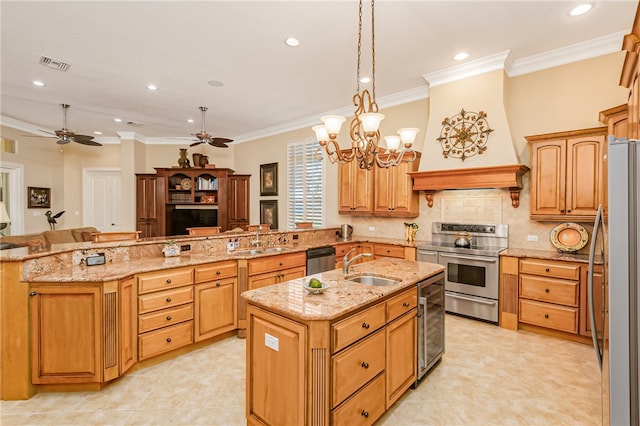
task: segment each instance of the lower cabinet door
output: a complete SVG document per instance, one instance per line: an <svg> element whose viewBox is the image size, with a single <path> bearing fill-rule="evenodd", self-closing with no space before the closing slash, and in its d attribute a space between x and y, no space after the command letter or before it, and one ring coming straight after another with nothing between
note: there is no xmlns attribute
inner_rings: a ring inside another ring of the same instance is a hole
<svg viewBox="0 0 640 426"><path fill-rule="evenodd" d="M237 278L230 278L195 285L195 334L194 339L196 342L236 329L237 324L236 317L237 306L236 299L236 292Z"/></svg>
<svg viewBox="0 0 640 426"><path fill-rule="evenodd" d="M332 412L332 424L335 426L346 425L344 426L367 425L371 425L385 413L385 373L383 372L358 392Z"/></svg>
<svg viewBox="0 0 640 426"><path fill-rule="evenodd" d="M416 309L412 310L386 326L386 393L387 397L386 404L388 410L396 401L415 381L417 377L417 326Z"/></svg>
<svg viewBox="0 0 640 426"><path fill-rule="evenodd" d="M31 309L32 339L32 383L39 384L89 383L102 381L101 367L101 290L98 286L88 287L60 286L32 286Z"/></svg>

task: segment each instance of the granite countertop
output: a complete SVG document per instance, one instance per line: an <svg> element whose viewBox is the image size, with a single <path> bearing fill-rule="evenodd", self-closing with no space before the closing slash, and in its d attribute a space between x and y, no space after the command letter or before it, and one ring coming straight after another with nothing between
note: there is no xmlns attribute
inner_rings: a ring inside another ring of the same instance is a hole
<svg viewBox="0 0 640 426"><path fill-rule="evenodd" d="M509 248L500 252L500 256L507 256L525 258L533 258L549 260L567 261L572 262L585 263L589 262L589 254L577 254L557 252L558 251L544 250L521 249L515 248ZM602 264L602 256L595 256L595 264Z"/></svg>
<svg viewBox="0 0 640 426"><path fill-rule="evenodd" d="M414 285L420 281L444 270L444 266L428 263L389 258L380 258L372 261L354 265L348 277L365 273L387 278L391 278L401 280L398 284L387 286L372 286L361 284L346 280L340 269L325 272L313 275L329 286L323 293L317 294L308 292L303 286L305 278L296 279L282 283L243 292L241 296L250 303L285 316L302 320L332 320L398 291Z"/></svg>

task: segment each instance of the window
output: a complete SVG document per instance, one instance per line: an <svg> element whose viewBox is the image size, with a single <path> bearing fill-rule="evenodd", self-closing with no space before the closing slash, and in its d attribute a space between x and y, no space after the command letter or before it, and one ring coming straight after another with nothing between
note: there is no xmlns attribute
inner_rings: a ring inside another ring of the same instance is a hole
<svg viewBox="0 0 640 426"><path fill-rule="evenodd" d="M323 206L325 173L323 161L316 159L313 155L318 146L316 141L307 141L305 142L294 142L288 144L287 166L287 192L288 196L287 217L287 224L289 229L295 229L295 222L313 222L314 227L324 227Z"/></svg>

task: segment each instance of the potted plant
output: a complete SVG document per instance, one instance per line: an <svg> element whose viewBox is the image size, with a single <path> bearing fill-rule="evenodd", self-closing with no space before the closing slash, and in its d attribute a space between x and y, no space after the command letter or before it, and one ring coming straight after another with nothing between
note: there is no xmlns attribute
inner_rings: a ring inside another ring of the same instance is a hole
<svg viewBox="0 0 640 426"><path fill-rule="evenodd" d="M170 240L163 243L164 245L162 251L165 257L179 256L180 254L180 247L175 240Z"/></svg>

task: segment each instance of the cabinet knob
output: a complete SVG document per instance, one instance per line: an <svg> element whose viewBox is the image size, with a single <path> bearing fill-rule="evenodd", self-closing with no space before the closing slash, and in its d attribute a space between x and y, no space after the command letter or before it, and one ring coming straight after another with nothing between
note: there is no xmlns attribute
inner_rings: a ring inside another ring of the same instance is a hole
<svg viewBox="0 0 640 426"><path fill-rule="evenodd" d="M565 213L565 211L566 210L562 209L561 208L560 213Z"/></svg>
<svg viewBox="0 0 640 426"><path fill-rule="evenodd" d="M550 269L549 268L545 268L545 272L550 272Z"/></svg>
<svg viewBox="0 0 640 426"><path fill-rule="evenodd" d="M216 270L216 275L220 275L221 273L222 272L218 270L217 272Z"/></svg>
<svg viewBox="0 0 640 426"><path fill-rule="evenodd" d="M166 302L171 302L172 299L169 297L167 297L166 300Z"/></svg>
<svg viewBox="0 0 640 426"><path fill-rule="evenodd" d="M169 336L167 339L166 337L166 342L169 343L173 342L172 341L172 340Z"/></svg>
<svg viewBox="0 0 640 426"><path fill-rule="evenodd" d="M365 321L362 325L362 328L367 329L371 328L369 327L371 326L367 323Z"/></svg>
<svg viewBox="0 0 640 426"><path fill-rule="evenodd" d="M547 319L549 318L549 314L545 314L544 316L546 320Z"/></svg>
<svg viewBox="0 0 640 426"><path fill-rule="evenodd" d="M220 287L221 283L220 282L216 282L216 287Z"/></svg>
<svg viewBox="0 0 640 426"><path fill-rule="evenodd" d="M365 369L368 369L369 368L369 364L368 363L363 361L361 364L361 367Z"/></svg>
<svg viewBox="0 0 640 426"><path fill-rule="evenodd" d="M283 262L279 262L279 266L283 266Z"/></svg>
<svg viewBox="0 0 640 426"><path fill-rule="evenodd" d="M567 213L571 213L573 211L571 210L567 210Z"/></svg>
<svg viewBox="0 0 640 426"><path fill-rule="evenodd" d="M33 291L28 294L30 295L28 296L33 297L37 295L37 292Z"/></svg>
<svg viewBox="0 0 640 426"><path fill-rule="evenodd" d="M385 251L388 253L390 253L390 250Z"/></svg>
<svg viewBox="0 0 640 426"><path fill-rule="evenodd" d="M172 318L169 314L166 318L167 321L170 321Z"/></svg>
<svg viewBox="0 0 640 426"><path fill-rule="evenodd" d="M166 279L166 283L169 284L173 281L170 279Z"/></svg>
<svg viewBox="0 0 640 426"><path fill-rule="evenodd" d="M402 306L405 307L409 307L409 303L407 302L403 302Z"/></svg>
<svg viewBox="0 0 640 426"><path fill-rule="evenodd" d="M550 289L549 288L545 288L544 292L545 290L545 293L549 293L550 291Z"/></svg>
<svg viewBox="0 0 640 426"><path fill-rule="evenodd" d="M364 418L368 418L369 414L366 410L363 409L361 412L361 414Z"/></svg>

